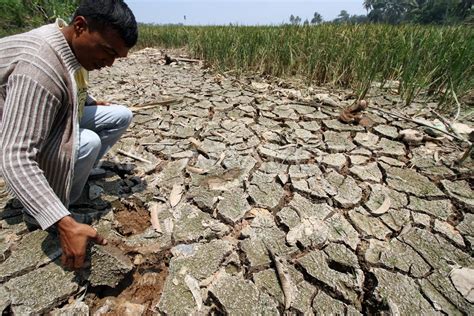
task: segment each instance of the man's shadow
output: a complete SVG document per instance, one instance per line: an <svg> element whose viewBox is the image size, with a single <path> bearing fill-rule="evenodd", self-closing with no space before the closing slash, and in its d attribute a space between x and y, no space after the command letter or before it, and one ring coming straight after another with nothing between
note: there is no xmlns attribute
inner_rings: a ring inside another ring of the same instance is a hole
<svg viewBox="0 0 474 316"><path fill-rule="evenodd" d="M111 212L114 204L120 203L120 199L126 199L134 194L142 192L146 190L148 186L146 180L136 176L136 166L132 164L119 164L106 161L100 166L107 172L103 175L98 177L90 177L87 182L81 196L69 209L73 216L78 221L85 224L90 224Z"/></svg>
<svg viewBox="0 0 474 316"><path fill-rule="evenodd" d="M147 182L136 175L136 166L132 164L119 164L106 161L102 165L106 172L102 177L90 177L87 182L79 199L74 204L70 205L69 210L76 219L85 224L91 224L93 221L98 220L112 210L112 202L118 201L121 198L125 199L134 194L142 192L146 190L148 186ZM8 200L0 211L0 220L4 220L9 225L15 225L21 223L23 212L23 205L15 198L5 194L0 197ZM100 190L97 197L91 199L90 187Z"/></svg>

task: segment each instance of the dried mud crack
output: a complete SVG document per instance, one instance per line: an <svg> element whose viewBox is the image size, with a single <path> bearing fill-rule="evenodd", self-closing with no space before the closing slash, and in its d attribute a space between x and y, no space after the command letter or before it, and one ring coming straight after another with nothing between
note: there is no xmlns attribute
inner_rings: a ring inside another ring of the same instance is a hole
<svg viewBox="0 0 474 316"><path fill-rule="evenodd" d="M136 52L100 73L92 74L91 93L98 97L129 106L134 112L134 120L127 133L103 161L102 167L108 171L104 178L89 180L80 202L72 210L77 218L92 225L110 241L107 247L92 246L89 255L90 267L79 273L64 271L57 262L59 246L47 232L27 230L21 214L21 205L6 194L4 181L0 179L0 312L13 314L138 315L167 314L345 314L358 315L474 314L472 291L474 224L473 161L469 158L461 167L452 163L462 155L463 147L445 137L413 144L402 141L400 132L417 127L412 122L396 119L377 110L390 107L399 100L387 91L372 89L369 110L362 112L364 125L345 124L338 120L342 108L354 104L354 96L349 92L302 86L297 81L281 84L216 75L198 64L180 63L164 64L164 53L154 48ZM281 259L286 270L285 280L292 285L283 290L281 274L270 255L270 251ZM289 288L293 298L289 310L284 310ZM416 108L405 108L406 113L415 113Z"/></svg>

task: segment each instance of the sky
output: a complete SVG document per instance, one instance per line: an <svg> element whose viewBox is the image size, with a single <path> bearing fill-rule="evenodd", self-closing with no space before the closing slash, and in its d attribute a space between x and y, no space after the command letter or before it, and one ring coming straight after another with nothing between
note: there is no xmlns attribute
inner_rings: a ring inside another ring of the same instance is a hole
<svg viewBox="0 0 474 316"><path fill-rule="evenodd" d="M182 23L186 25L226 25L230 23L242 25L277 25L283 23L288 23L291 14L301 17L302 21L312 19L314 12L320 13L325 21L333 20L342 10L346 10L350 15L367 13L363 7L363 0L258 0L254 1L246 0L125 0L134 13L138 22L162 24L175 23Z"/></svg>

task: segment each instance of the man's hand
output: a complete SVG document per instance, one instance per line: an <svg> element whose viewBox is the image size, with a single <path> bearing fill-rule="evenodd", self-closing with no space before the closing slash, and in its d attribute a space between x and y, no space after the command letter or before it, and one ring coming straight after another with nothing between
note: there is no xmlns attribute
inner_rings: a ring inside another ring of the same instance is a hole
<svg viewBox="0 0 474 316"><path fill-rule="evenodd" d="M86 254L86 249L88 241L91 240L100 245L106 245L107 241L100 236L95 229L90 226L76 222L71 216L65 216L57 224L62 251L61 262L65 268L74 269L79 269L83 266Z"/></svg>
<svg viewBox="0 0 474 316"><path fill-rule="evenodd" d="M103 100L99 101L95 101L95 104L93 105L102 106L106 106L111 105L111 102L106 101L102 101Z"/></svg>

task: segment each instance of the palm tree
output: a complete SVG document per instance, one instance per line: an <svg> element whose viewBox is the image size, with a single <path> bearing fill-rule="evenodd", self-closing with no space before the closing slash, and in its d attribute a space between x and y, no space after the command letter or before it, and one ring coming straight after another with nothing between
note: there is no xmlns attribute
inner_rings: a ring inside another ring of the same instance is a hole
<svg viewBox="0 0 474 316"><path fill-rule="evenodd" d="M367 11L371 10L368 15L369 19L374 22L397 23L401 22L403 20L409 6L413 4L414 2L417 3L417 0L364 0L363 4Z"/></svg>
<svg viewBox="0 0 474 316"><path fill-rule="evenodd" d="M374 1L375 0L364 0L363 5L364 7L368 12L371 8L372 9Z"/></svg>

